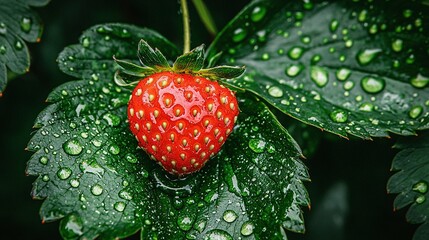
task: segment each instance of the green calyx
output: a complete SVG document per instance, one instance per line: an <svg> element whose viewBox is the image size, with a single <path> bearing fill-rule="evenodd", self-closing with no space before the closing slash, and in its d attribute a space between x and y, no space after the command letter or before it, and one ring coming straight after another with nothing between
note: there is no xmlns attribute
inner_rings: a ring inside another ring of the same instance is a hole
<svg viewBox="0 0 429 240"><path fill-rule="evenodd" d="M231 66L221 65L223 66L213 66L216 60L221 55L219 54L211 58L205 69L204 63L205 61L204 45L201 45L186 53L178 57L171 67L166 57L157 49L153 49L145 40L140 40L138 48L138 56L141 65L126 61L117 59L113 57L116 63L122 68L115 73L115 81L118 85L125 86L135 85L140 79L158 72L165 72L163 71L173 72L181 74L189 74L204 77L211 80L226 79L230 79L238 77L245 72L245 67Z"/></svg>

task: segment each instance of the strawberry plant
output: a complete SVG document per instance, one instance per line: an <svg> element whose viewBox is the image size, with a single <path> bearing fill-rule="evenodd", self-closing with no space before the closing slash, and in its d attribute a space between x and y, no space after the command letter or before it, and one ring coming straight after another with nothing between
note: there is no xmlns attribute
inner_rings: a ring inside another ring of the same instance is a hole
<svg viewBox="0 0 429 240"><path fill-rule="evenodd" d="M57 59L58 67L70 80L57 85L48 95L46 107L38 114L27 150L32 151L25 173L33 177L32 198L42 200L40 215L43 223L59 221L59 235L65 239L125 238L158 239L330 239L378 238L400 234L416 240L429 238L428 176L429 80L429 25L427 1L375 0L323 1L311 0L250 0L218 33L214 19L221 14L208 8L201 0L193 0L192 14L198 14L213 39L202 42L191 41L189 18L198 19L188 11L187 0L180 0L183 30L183 49L178 47L177 32L171 42L160 33L139 24L121 23L100 23L85 30L77 43L64 47ZM21 1L0 0L0 77L0 92L4 89L7 81L29 69L29 57L23 41L39 41L41 34L40 19L29 6L44 6L48 1ZM404 215L411 224L409 232L389 225L379 234L373 233L384 225L372 211L353 210L368 201L377 206L373 212L380 210L379 206L394 208L393 218ZM382 164L392 160L391 173ZM384 189L370 188L381 181ZM357 184L347 181L357 175ZM0 100L7 102L7 95Z"/></svg>

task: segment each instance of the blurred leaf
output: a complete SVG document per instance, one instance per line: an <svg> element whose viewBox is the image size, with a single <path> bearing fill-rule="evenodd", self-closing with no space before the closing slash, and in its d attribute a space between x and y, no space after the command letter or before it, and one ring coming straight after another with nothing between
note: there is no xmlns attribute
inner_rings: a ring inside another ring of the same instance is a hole
<svg viewBox="0 0 429 240"><path fill-rule="evenodd" d="M428 128L429 124L428 112L429 96L427 89L429 82L429 30L428 6L422 5L420 1L383 0L369 1L310 1L254 0L220 32L208 52L208 59L223 50L219 63L246 65L247 71L241 78L230 80L230 84L243 88L263 98L271 104L285 113L306 123L343 136L350 134L364 138L387 136L389 132L405 135L415 134L415 130Z"/></svg>
<svg viewBox="0 0 429 240"><path fill-rule="evenodd" d="M428 220L429 216L429 203L427 199L429 198L428 190L429 176L429 132L427 131L417 138L404 138L396 145L402 150L394 157L392 165L392 171L398 171L388 180L387 188L389 193L397 193L398 195L394 202L394 209L400 209L410 205L410 207L407 213L407 221L413 224L418 224L423 223L417 230L412 240L425 240L429 235L429 224Z"/></svg>
<svg viewBox="0 0 429 240"><path fill-rule="evenodd" d="M19 0L15 1L11 0L0 0L0 82L0 97L5 89L8 81L7 74L7 69L18 74L23 74L29 70L30 64L30 58L27 46L25 42L39 42L43 28L40 17L31 8L31 6L35 6L39 7L47 4L50 0Z"/></svg>
<svg viewBox="0 0 429 240"><path fill-rule="evenodd" d="M193 3L195 7L196 8L201 20L209 33L214 36L217 34L217 29L214 21L210 13L203 0L192 0Z"/></svg>
<svg viewBox="0 0 429 240"><path fill-rule="evenodd" d="M137 62L136 48L141 37L157 48L168 54L167 59L173 59L179 54L177 48L160 35L150 30L123 24L106 24L93 27L83 33L81 44L67 47L59 56L59 66L66 73L81 79L64 84L53 91L47 99L51 104L37 117L35 125L38 129L28 145L28 149L35 152L28 163L27 173L36 176L32 193L33 198L44 199L40 213L44 222L61 219L60 232L64 239L89 238L120 238L128 236L141 229L142 239L181 239L194 237L198 239L224 237L255 239L283 239L284 229L300 232L305 231L300 206L309 205L308 195L301 181L309 179L307 169L300 160L301 152L295 142L263 103L247 95L239 95L241 112L234 131L226 142L222 151L201 171L185 178L177 179L169 175L138 148L137 142L129 130L127 119L127 103L132 90L115 85L113 77L117 68L112 55Z"/></svg>

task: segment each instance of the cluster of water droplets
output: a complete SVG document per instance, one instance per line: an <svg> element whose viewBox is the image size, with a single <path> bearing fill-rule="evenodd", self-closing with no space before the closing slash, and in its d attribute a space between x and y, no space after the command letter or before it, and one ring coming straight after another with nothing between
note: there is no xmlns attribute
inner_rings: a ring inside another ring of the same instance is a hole
<svg viewBox="0 0 429 240"><path fill-rule="evenodd" d="M17 38L14 41L14 42L13 46L15 50L11 49L8 49L8 46L1 44L0 45L0 55L5 55L8 51L12 51L12 52L16 50L19 51L23 49L24 48L24 44L21 39ZM27 34L32 30L33 22L31 18L27 17L23 17L20 20L19 24L20 26L20 30L24 33L22 34ZM4 36L7 34L13 34L14 37L16 33L14 33L12 29L9 29L7 24L3 22L0 22L0 36Z"/></svg>
<svg viewBox="0 0 429 240"><path fill-rule="evenodd" d="M360 10L348 9L338 10L350 15L350 22L345 23L336 18L330 19L326 27L326 36L314 36L310 33L305 33L306 28L303 24L308 10L317 10L314 4L309 1L304 1L302 10L294 11L286 10L275 13L286 15L283 26L264 29L258 27L261 22L269 21L268 16L272 17L268 12L272 10L263 6L255 6L244 18L247 22L233 31L232 41L237 46L229 49L228 61L236 62L235 55L239 49L250 45L255 54L250 54L254 60L258 55L260 64L271 61L266 68L281 61L287 63L284 69L284 76L275 76L279 81L265 86L265 90L274 103L286 106L299 115L302 111L301 105L309 99L319 101L326 98L329 102L333 101L330 95L322 92L343 92L343 96L337 97L329 116L330 120L336 123L347 124L337 130L344 130L366 135L363 131L363 122L356 122L350 112L359 112L358 116L368 116L363 114L373 113L372 118L365 121L370 123L371 133L380 131L379 123L402 125L406 124L410 125L423 124L428 116L429 99L419 96L419 90L425 88L429 83L429 76L425 73L421 72L408 76L408 82L412 87L406 89L413 92L412 96L400 96L396 94L402 86L400 81L375 73L385 71L378 68L371 74L373 66L386 67L385 62L392 61L393 67L401 71L400 66L412 66L416 64L416 56L413 52L417 50L411 48L408 41L400 36L407 32L415 31L422 32L424 24L421 13L404 8L401 16L410 24L399 26L393 29L398 37L392 38L389 45L383 47L372 44L362 44L362 36L366 33L368 38L378 35L383 35L392 30L392 24L382 21L375 21L377 13L373 11L374 6L370 3L359 6ZM404 113L396 123L393 119L383 121L383 111L393 111L382 103L389 98L401 98L405 101L416 104L400 105L394 110ZM261 86L257 86L260 77L257 72L248 70L241 80L231 80L240 87L260 90ZM287 41L283 44L279 44L276 51L271 44L264 45L269 38L282 43L283 38ZM317 116L306 119L323 127L323 120ZM291 94L290 88L297 90L302 89L308 92L303 94ZM320 49L326 49L327 53L320 54ZM334 55L338 63L332 64ZM309 85L308 78L313 85ZM341 90L336 86L342 86ZM252 16L258 13L257 17Z"/></svg>

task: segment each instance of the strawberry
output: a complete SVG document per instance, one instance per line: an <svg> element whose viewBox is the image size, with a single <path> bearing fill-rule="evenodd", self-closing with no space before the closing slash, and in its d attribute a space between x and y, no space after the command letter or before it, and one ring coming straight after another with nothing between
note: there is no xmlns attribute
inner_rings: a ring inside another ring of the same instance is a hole
<svg viewBox="0 0 429 240"><path fill-rule="evenodd" d="M204 55L203 47L201 46L178 57L172 68L160 51L152 49L143 39L139 45L138 55L143 66L139 66L125 61L115 59L122 69L115 74L116 83L123 86L136 85L133 91L128 104L128 118L131 131L136 138L140 147L145 150L152 159L156 161L168 172L175 175L184 175L192 173L201 169L211 157L218 153L224 143L233 130L239 111L237 100L233 92L214 80L221 78L231 78L241 75L244 71L244 67L221 66L203 69Z"/></svg>
<svg viewBox="0 0 429 240"><path fill-rule="evenodd" d="M151 158L158 162L170 173L181 175L188 174L198 170L206 163L208 159L216 154L220 149L233 129L239 111L237 101L232 91L216 82L204 78L186 74L178 74L170 72L160 72L149 76L139 82L132 93L128 108L128 117L131 131L136 136L139 146L147 152Z"/></svg>

